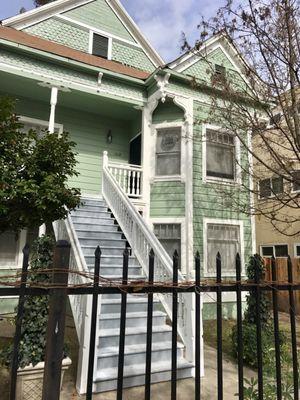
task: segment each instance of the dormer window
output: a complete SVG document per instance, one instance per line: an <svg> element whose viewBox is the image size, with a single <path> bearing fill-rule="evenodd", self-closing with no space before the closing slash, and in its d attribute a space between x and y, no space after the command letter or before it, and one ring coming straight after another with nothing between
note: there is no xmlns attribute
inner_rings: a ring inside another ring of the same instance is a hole
<svg viewBox="0 0 300 400"><path fill-rule="evenodd" d="M226 77L226 68L224 66L217 64L215 64L214 73L214 78L220 81L224 81Z"/></svg>
<svg viewBox="0 0 300 400"><path fill-rule="evenodd" d="M108 59L108 52L109 42L109 38L95 33L93 33L92 38L92 53L93 55L107 59Z"/></svg>

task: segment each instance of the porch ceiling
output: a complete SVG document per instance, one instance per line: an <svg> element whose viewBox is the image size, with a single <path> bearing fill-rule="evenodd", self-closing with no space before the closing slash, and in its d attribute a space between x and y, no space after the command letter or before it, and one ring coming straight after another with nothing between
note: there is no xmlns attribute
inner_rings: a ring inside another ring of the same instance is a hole
<svg viewBox="0 0 300 400"><path fill-rule="evenodd" d="M109 98L103 97L100 95L87 93L79 91L73 89L72 91L66 92L60 91L59 93L57 107L64 107L96 114L128 121L137 119L141 112L141 111L134 108L132 104L128 104ZM0 94L5 94L19 98L26 98L49 104L50 100L50 88L40 86L37 81L16 75L0 71L0 80L1 84L0 89Z"/></svg>

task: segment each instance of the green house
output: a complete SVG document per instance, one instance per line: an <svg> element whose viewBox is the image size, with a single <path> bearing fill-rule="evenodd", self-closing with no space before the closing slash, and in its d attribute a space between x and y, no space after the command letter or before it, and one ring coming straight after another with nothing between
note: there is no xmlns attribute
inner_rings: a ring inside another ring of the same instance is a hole
<svg viewBox="0 0 300 400"><path fill-rule="evenodd" d="M243 62L233 45L221 34L209 39L198 53L188 52L169 64L165 63L139 29L118 0L58 0L3 21L0 30L0 95L11 95L17 99L17 112L26 128L48 129L49 133L66 130L77 144L79 176L69 184L81 188L84 205L70 215L68 219L53 224L57 239L68 239L72 246L72 268L87 272L92 268L94 248L99 244L102 249L102 273L109 278L121 276L122 253L127 245L131 248L130 271L132 279L147 277L148 250L154 248L156 259L155 269L156 279L170 280L172 275L172 256L175 249L179 252L180 280L194 279L194 254L198 250L201 254L203 279L213 278L216 273L215 261L217 250L222 254L222 273L225 278L235 276L235 254L240 252L243 268L254 244L251 219L236 212L221 198L216 188L224 185L238 191L241 185L249 185L239 166L248 161L237 138L209 119L211 74L207 70L207 61L217 77L231 70L243 77ZM119 299L102 296L98 330L100 345L96 352L97 364L108 366L95 371L94 392L115 389L116 375ZM126 364L126 386L142 384L144 370L145 298L129 298ZM170 332L165 316L170 315L170 298L157 297L154 319L157 336L153 345L154 369L152 375L153 382L169 379ZM179 377L193 376L193 297L189 298L181 298L180 321L178 350L180 354ZM80 394L85 392L90 306L89 299L69 298L80 343L77 387ZM17 241L14 234L8 232L0 236L0 274L4 274L21 266L21 251L26 241L31 241L39 232L22 231ZM203 296L203 318L214 317L214 298ZM235 298L228 295L224 297L224 315L233 316L235 311ZM0 299L2 309L11 307L13 300ZM198 55L206 53L206 61ZM195 80L203 85L194 85Z"/></svg>

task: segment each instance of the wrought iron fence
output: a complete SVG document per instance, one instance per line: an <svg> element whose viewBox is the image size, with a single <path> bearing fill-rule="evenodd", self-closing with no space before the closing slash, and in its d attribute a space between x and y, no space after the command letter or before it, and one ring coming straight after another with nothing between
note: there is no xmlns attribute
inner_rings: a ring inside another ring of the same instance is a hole
<svg viewBox="0 0 300 400"><path fill-rule="evenodd" d="M123 272L122 279L109 281L101 276L101 247L96 247L94 274L87 277L90 282L76 285L68 283L68 275L80 273L69 269L70 245L65 241L57 241L53 263L53 283L47 286L32 286L28 280L29 250L28 245L24 249L22 272L17 285L7 282L6 287L0 287L0 296L19 296L11 374L10 400L15 399L19 347L26 296L37 296L50 295L50 306L47 333L46 358L43 387L43 400L58 400L60 395L61 363L63 355L64 329L57 328L64 326L67 295L92 295L92 303L89 358L87 377L86 400L92 400L93 384L98 296L102 294L121 294L118 381L116 395L117 400L123 399L123 387L127 294L144 294L148 296L144 396L146 400L151 398L151 391L153 296L157 293L169 293L172 297L172 316L171 385L171 400L178 398L177 387L177 333L178 293L193 293L195 298L195 347L194 351L195 385L195 400L202 399L201 380L201 318L201 293L215 293L217 314L216 328L217 332L217 399L222 400L224 396L223 389L223 362L222 301L225 293L235 293L237 314L237 368L238 391L237 396L240 400L245 398L244 378L243 335L243 308L242 293L250 290L255 293L256 320L256 344L258 388L256 399L264 400L264 380L262 352L262 330L260 314L260 305L262 293L268 292L272 299L272 305L276 367L276 399L283 399L281 365L278 299L279 293L288 292L292 356L293 386L292 399L299 400L299 377L297 351L295 304L295 295L300 289L300 283L293 280L293 270L291 258L287 259L287 281L277 281L276 259L271 259L271 280L267 281L261 279L256 267L255 280L242 280L240 257L237 253L235 264L236 276L234 280L223 280L222 275L222 259L218 252L216 259L216 280L206 280L201 278L201 266L199 252L195 257L195 281L178 282L178 254L174 252L173 263L173 279L169 282L154 282L155 253L151 250L149 256L149 274L147 280L131 281L128 276L128 263L129 255L126 249L123 255Z"/></svg>

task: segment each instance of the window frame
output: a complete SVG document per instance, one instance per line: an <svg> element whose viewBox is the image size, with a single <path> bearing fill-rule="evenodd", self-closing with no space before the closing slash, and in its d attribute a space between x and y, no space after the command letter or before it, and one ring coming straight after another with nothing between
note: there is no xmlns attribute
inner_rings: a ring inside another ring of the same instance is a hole
<svg viewBox="0 0 300 400"><path fill-rule="evenodd" d="M108 35L100 33L96 31L92 30L90 30L89 33L89 40L88 53L92 55L93 55L93 46L94 34L99 35L97 36L102 36L108 39L107 59L107 60L111 60L112 58L112 37ZM94 55L96 57L102 58L102 57ZM105 59L104 57L103 59Z"/></svg>
<svg viewBox="0 0 300 400"><path fill-rule="evenodd" d="M299 246L300 248L300 243L294 243L294 247L293 245L294 249L294 257L296 258L300 258L300 254L298 257L297 252L297 247Z"/></svg>
<svg viewBox="0 0 300 400"><path fill-rule="evenodd" d="M300 188L297 190L294 189L294 182L291 182L291 193L300 193ZM300 169L297 170L295 170L291 171L292 174L295 173L299 172L300 175Z"/></svg>
<svg viewBox="0 0 300 400"><path fill-rule="evenodd" d="M25 116L23 115L19 115L19 121L22 123L27 124L25 123L31 124L43 126L47 131L49 127L49 121L39 119ZM59 134L62 134L63 130L63 124L61 124L55 123L54 128L57 129Z"/></svg>
<svg viewBox="0 0 300 400"><path fill-rule="evenodd" d="M289 254L289 247L288 243L277 243L275 244L263 244L259 246L260 252L260 256L264 258L272 258L272 256L263 256L262 248L265 247L272 247L273 249L273 256L276 258L282 258L286 259L287 257L288 256L284 256L276 257L276 251L275 247L278 246L287 246L288 252Z"/></svg>
<svg viewBox="0 0 300 400"><path fill-rule="evenodd" d="M241 185L242 181L241 180L241 168L240 164L241 158L241 149L240 142L237 136L229 132L226 132L226 130L220 126L208 124L203 124L202 131L202 179L203 183L213 183L229 185ZM234 137L234 179L230 179L219 177L213 177L207 175L207 142L208 144L206 132L209 129L215 131L224 132Z"/></svg>
<svg viewBox="0 0 300 400"><path fill-rule="evenodd" d="M186 238L186 220L183 216L182 218L178 217L167 217L159 218L161 217L157 217L155 218L151 218L152 229L154 233L154 225L157 224L177 224L181 226L181 250L180 248L181 254L181 268L180 272L184 275L187 271L187 259Z"/></svg>
<svg viewBox="0 0 300 400"><path fill-rule="evenodd" d="M258 199L260 200L273 199L283 194L284 192L284 181L283 177L279 176L274 176L270 177L267 177L259 180L257 184ZM271 192L270 196L262 197L260 193L260 182L265 180L270 180L271 184L271 186L270 184ZM281 178L282 180L282 188L283 188L282 192L275 194L273 192L273 179L277 179L275 178Z"/></svg>
<svg viewBox="0 0 300 400"><path fill-rule="evenodd" d="M186 168L186 161L184 152L183 139L185 135L185 126L183 122L167 122L163 123L153 124L153 132L155 137L153 143L154 148L153 149L153 159L151 167L152 173L151 173L153 181L174 181L185 182L186 178L185 174ZM176 175L156 175L156 155L158 132L160 130L167 129L171 129L173 128L175 129L180 128L181 132L180 133L180 173Z"/></svg>
<svg viewBox="0 0 300 400"><path fill-rule="evenodd" d="M241 253L240 251L241 263L241 275L245 275L245 253L244 230L244 223L242 220L228 219L203 218L203 263L204 277L209 278L215 278L217 274L211 274L207 269L207 262L208 258L207 249L207 242L208 244L207 238L208 224L224 225L230 225L239 227L240 241L240 245ZM233 270L228 272L224 277L236 277L235 264Z"/></svg>

